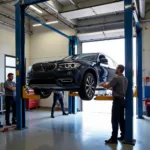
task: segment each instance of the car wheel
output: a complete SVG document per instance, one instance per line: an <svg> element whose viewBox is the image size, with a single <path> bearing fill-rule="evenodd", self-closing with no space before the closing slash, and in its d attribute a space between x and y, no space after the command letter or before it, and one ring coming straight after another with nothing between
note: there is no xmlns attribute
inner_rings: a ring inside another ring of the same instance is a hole
<svg viewBox="0 0 150 150"><path fill-rule="evenodd" d="M35 91L33 92L37 95L41 95L39 96L43 99L46 99L47 98L51 95L52 91L43 89L39 89L37 88L33 90Z"/></svg>
<svg viewBox="0 0 150 150"><path fill-rule="evenodd" d="M86 100L92 100L92 98L93 98L95 94L96 84L96 80L92 73L87 73L84 77L82 84L79 91L79 95L81 99Z"/></svg>

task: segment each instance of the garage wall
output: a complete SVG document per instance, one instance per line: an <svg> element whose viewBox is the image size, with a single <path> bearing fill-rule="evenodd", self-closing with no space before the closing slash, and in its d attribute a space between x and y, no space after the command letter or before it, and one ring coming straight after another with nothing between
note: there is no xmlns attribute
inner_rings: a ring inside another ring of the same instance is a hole
<svg viewBox="0 0 150 150"><path fill-rule="evenodd" d="M143 76L145 77L146 76L150 76L150 60L149 62L150 58L150 37L149 39L150 33L150 23L144 23L143 25L142 23L143 33Z"/></svg>
<svg viewBox="0 0 150 150"><path fill-rule="evenodd" d="M42 27L37 27L33 29L33 35L31 35L30 42L30 60L31 64L38 62L46 61L50 61L57 60L61 59L67 56L68 56L68 48L69 40L64 37L46 28ZM55 26L54 27L70 36L75 34L74 30L72 30L67 27L60 25L62 26L57 26L59 25ZM41 100L39 105L43 107L51 107L53 98L53 95L51 95L51 97L47 99ZM68 108L68 97L66 92L65 95L65 99L64 103L66 108Z"/></svg>
<svg viewBox="0 0 150 150"><path fill-rule="evenodd" d="M0 73L1 71L0 78L0 82L4 82L4 58L5 54L15 56L15 30L11 28L0 24ZM27 61L26 59L27 65L27 69L30 63L29 60L29 35L26 35L26 53Z"/></svg>

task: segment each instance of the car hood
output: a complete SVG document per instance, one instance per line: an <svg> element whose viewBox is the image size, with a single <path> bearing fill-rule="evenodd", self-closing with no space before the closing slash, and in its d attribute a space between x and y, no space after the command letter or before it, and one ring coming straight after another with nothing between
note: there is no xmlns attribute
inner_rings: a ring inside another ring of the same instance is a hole
<svg viewBox="0 0 150 150"><path fill-rule="evenodd" d="M55 63L59 64L62 63L78 63L83 64L92 65L93 63L93 61L81 60L59 60L55 61L50 61L38 63L35 64L49 63Z"/></svg>

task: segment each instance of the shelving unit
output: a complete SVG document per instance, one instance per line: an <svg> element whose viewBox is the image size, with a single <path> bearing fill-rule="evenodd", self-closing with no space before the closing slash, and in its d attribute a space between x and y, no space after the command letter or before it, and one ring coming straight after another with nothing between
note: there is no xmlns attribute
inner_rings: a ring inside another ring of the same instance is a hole
<svg viewBox="0 0 150 150"><path fill-rule="evenodd" d="M4 100L4 93L0 92L0 113L4 113L5 112L4 105L5 105Z"/></svg>

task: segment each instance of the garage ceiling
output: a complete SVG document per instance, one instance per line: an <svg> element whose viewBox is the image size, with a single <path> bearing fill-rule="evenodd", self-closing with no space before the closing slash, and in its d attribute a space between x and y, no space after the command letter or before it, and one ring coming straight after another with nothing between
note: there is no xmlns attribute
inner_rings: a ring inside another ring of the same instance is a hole
<svg viewBox="0 0 150 150"><path fill-rule="evenodd" d="M35 5L33 5L43 13L39 13L29 7L26 12L45 22L59 21L58 24L62 23L66 25L71 28L76 29L77 33L82 34L89 33L93 32L92 37L91 39L96 39L98 33L104 33L104 35L100 34L101 36L106 38L108 36L107 30L111 30L110 31L118 29L123 29L124 25L124 2L121 0L50 0L46 3L42 3ZM14 20L13 22L12 18L15 20L14 16L15 12L14 3L9 3L4 5L0 5L0 21L3 21L9 24L14 25ZM34 22L29 20L30 19L26 19L26 28L27 30L32 31ZM150 7L150 0L146 0L146 12ZM117 31L116 35L121 37L124 35L120 34L119 36ZM114 32L112 36L111 34L110 37L114 36L115 38ZM95 32L97 34L93 35ZM106 35L107 32L107 36Z"/></svg>
<svg viewBox="0 0 150 150"><path fill-rule="evenodd" d="M124 29L118 29L114 30L108 30L104 31L96 32L81 34L77 34L78 37L81 42L97 41L100 40L108 40L113 39L124 38ZM136 33L134 27L133 30L133 36L136 36Z"/></svg>
<svg viewBox="0 0 150 150"><path fill-rule="evenodd" d="M63 13L61 13L62 15L63 16L68 19L76 19L88 17L100 15L98 16L101 16L114 13L115 11L115 13L119 12L123 12L124 8L124 3L122 0L121 2L117 2L109 4L102 5L88 8L77 10L72 11Z"/></svg>

